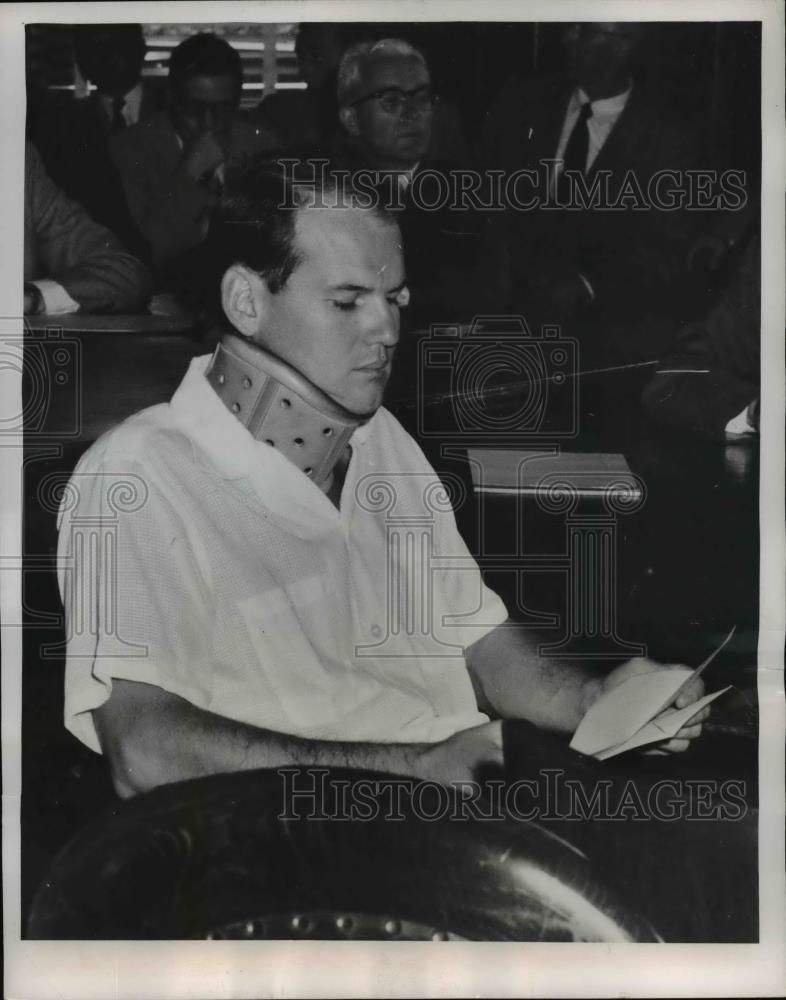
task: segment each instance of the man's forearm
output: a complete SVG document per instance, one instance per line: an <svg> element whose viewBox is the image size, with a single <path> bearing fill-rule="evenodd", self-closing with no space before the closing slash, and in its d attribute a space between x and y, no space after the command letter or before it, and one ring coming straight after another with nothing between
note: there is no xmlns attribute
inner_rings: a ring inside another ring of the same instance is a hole
<svg viewBox="0 0 786 1000"><path fill-rule="evenodd" d="M601 693L602 680L584 665L539 655L533 633L510 622L498 627L467 649L466 656L481 706L504 718L524 718L542 727L572 733L589 707Z"/></svg>
<svg viewBox="0 0 786 1000"><path fill-rule="evenodd" d="M421 757L430 745L418 743L387 744L312 740L275 732L225 718L196 707L182 699L145 684L115 680L112 698L93 713L103 750L109 759L116 791L124 797L149 790L160 785L218 773L294 765L351 767L418 776Z"/></svg>

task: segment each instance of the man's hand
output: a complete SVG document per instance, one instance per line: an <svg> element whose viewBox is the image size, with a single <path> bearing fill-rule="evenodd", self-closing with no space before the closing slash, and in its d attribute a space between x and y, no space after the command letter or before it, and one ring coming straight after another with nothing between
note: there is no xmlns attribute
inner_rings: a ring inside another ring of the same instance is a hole
<svg viewBox="0 0 786 1000"><path fill-rule="evenodd" d="M220 143L212 132L204 132L184 151L182 166L186 173L194 180L198 180L224 162L226 154Z"/></svg>
<svg viewBox="0 0 786 1000"><path fill-rule="evenodd" d="M602 684L601 693L611 690L630 677L662 670L685 669L679 664L663 664L644 658L635 658L622 664L607 675ZM709 716L710 708L705 706L671 739L656 748L643 752L651 754L662 754L668 752L682 752L688 749L691 740L698 738L701 734L703 721ZM694 677L679 693L672 705L678 709L685 707L700 699L705 693L703 680L699 677Z"/></svg>
<svg viewBox="0 0 786 1000"><path fill-rule="evenodd" d="M477 781L479 769L489 765L503 767L502 723L498 720L458 732L445 740L427 747L421 753L415 766L416 776L423 780L436 781L446 785Z"/></svg>

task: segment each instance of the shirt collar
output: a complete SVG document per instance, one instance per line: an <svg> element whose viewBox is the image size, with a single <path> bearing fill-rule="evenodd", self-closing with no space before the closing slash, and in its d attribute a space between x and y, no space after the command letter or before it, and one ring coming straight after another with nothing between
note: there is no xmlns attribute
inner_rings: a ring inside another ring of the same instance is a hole
<svg viewBox="0 0 786 1000"><path fill-rule="evenodd" d="M127 124L131 125L135 124L139 121L143 89L141 80L124 95L123 116ZM111 96L104 94L100 94L99 97L102 107L111 121L113 115L113 106L114 100Z"/></svg>
<svg viewBox="0 0 786 1000"><path fill-rule="evenodd" d="M402 190L406 191L412 182L415 172L419 169L420 161L418 161L414 166L407 170L399 172L397 176L398 183Z"/></svg>

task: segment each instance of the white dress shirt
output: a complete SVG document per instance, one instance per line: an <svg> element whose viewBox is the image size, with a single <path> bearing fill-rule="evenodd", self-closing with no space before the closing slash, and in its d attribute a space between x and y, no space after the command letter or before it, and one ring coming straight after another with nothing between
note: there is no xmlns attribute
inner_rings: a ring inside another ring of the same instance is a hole
<svg viewBox="0 0 786 1000"><path fill-rule="evenodd" d="M80 304L73 299L62 285L51 279L37 279L29 283L36 286L41 293L43 305L42 312L49 315L62 315L76 313L80 308Z"/></svg>
<svg viewBox="0 0 786 1000"><path fill-rule="evenodd" d="M91 712L109 698L115 677L158 686L220 716L275 731L316 739L388 742L436 741L487 720L478 709L463 650L507 618L503 602L483 584L476 562L461 539L441 485L416 443L384 408L355 432L339 510L317 486L273 447L255 440L218 398L204 376L209 357L195 359L171 402L144 410L98 440L78 464L61 511L58 568L68 631L65 714L67 727L93 750L100 750Z"/></svg>
<svg viewBox="0 0 786 1000"><path fill-rule="evenodd" d="M632 82L625 91L612 97L591 101L581 87L575 89L569 101L555 156L560 160L563 156L573 129L579 117L582 106L587 102L591 103L592 113L587 122L589 140L587 160L584 169L589 170L599 154L612 129L628 102L632 89Z"/></svg>

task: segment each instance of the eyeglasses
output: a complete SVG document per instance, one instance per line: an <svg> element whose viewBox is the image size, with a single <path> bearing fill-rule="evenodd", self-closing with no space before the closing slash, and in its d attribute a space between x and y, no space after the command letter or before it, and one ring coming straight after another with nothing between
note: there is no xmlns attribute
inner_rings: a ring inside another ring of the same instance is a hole
<svg viewBox="0 0 786 1000"><path fill-rule="evenodd" d="M401 114L407 104L422 116L432 112L437 99L430 87L424 86L411 90L403 90L399 88L389 88L371 93L353 102L352 107L371 100L376 100L384 112L391 115Z"/></svg>

